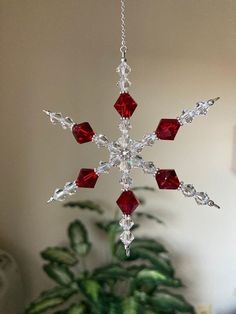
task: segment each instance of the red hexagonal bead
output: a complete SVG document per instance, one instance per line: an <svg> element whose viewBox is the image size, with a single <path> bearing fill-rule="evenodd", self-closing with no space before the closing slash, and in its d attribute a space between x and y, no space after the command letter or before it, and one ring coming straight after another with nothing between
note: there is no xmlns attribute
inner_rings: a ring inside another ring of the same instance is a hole
<svg viewBox="0 0 236 314"><path fill-rule="evenodd" d="M155 132L158 138L162 140L174 140L175 137L179 129L180 125L179 121L176 119L161 119L157 128Z"/></svg>
<svg viewBox="0 0 236 314"><path fill-rule="evenodd" d="M95 134L93 130L88 122L84 122L79 124L74 124L74 126L72 128L72 132L77 142L80 144L92 141L93 135Z"/></svg>
<svg viewBox="0 0 236 314"><path fill-rule="evenodd" d="M98 177L98 176L94 170L95 169L88 169L82 168L84 169L81 169L78 177L76 181L76 185L79 187L88 188L94 188L95 185L97 181Z"/></svg>
<svg viewBox="0 0 236 314"><path fill-rule="evenodd" d="M130 118L132 115L137 106L137 104L134 100L129 94L130 93L121 93L119 97L114 106L115 108L121 116L121 117L126 118Z"/></svg>
<svg viewBox="0 0 236 314"><path fill-rule="evenodd" d="M178 189L180 184L179 180L174 169L160 169L156 174L156 180L158 185L160 189Z"/></svg>
<svg viewBox="0 0 236 314"><path fill-rule="evenodd" d="M120 196L117 201L117 204L120 208L122 212L126 215L131 215L134 210L138 207L139 203L139 202L132 191L124 191Z"/></svg>

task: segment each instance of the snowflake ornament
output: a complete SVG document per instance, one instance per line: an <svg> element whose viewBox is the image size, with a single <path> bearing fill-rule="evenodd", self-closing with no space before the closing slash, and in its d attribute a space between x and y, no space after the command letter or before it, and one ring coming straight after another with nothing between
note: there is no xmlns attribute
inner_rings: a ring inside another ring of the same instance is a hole
<svg viewBox="0 0 236 314"><path fill-rule="evenodd" d="M121 173L120 181L122 192L117 200L117 204L120 208L123 214L120 224L123 230L120 238L124 245L127 256L130 254L130 245L135 238L131 230L134 224L131 216L133 212L138 206L139 202L132 190L132 183L131 170L134 168L141 168L143 172L154 176L158 186L161 189L180 190L185 197L190 197L194 198L198 205L206 205L221 208L213 202L205 192L197 192L194 186L180 181L174 169L158 169L153 162L143 160L140 154L145 147L154 145L157 140L173 140L181 126L191 123L195 117L202 115L206 115L208 111L219 98L198 102L193 110L183 110L180 116L175 119L161 119L155 131L146 135L140 140L134 140L130 137L129 132L131 128L130 119L137 106L136 103L129 93L129 88L131 84L128 78L131 68L127 63L126 56L127 49L126 40L125 17L125 0L121 0L121 62L117 69L120 78L117 84L120 90L120 95L114 106L121 117L119 128L122 134L117 140L110 142L105 135L95 133L89 123L85 122L78 124L73 122L71 118L62 116L62 114L49 111L43 111L49 116L52 123L61 125L65 129L69 129L79 144L87 143L92 141L100 148L106 148L109 153L109 160L100 162L98 167L94 169L82 168L76 180L71 182L67 182L64 187L60 189L56 189L53 195L48 202L55 201L62 201L69 195L73 195L79 188L94 188L98 179L101 174L108 173L112 167L118 167Z"/></svg>
<svg viewBox="0 0 236 314"><path fill-rule="evenodd" d="M178 132L179 128L186 124L191 123L195 117L207 114L208 110L212 107L219 97L205 101L198 102L194 109L183 110L180 116L174 119L161 119L155 131L146 135L140 140L134 140L130 137L129 132L131 128L130 119L137 106L136 103L129 93L130 82L128 76L131 70L123 54L120 65L117 68L120 78L117 84L120 90L120 95L114 106L121 117L119 128L121 135L116 141L109 141L105 135L95 133L88 122L78 123L74 123L72 119L68 117L63 117L61 113L57 113L49 111L43 111L49 116L52 123L61 125L65 129L69 129L78 143L81 144L89 142L94 142L100 148L106 148L109 153L109 161L100 161L98 168L92 169L82 168L76 180L71 182L66 183L64 187L60 189L56 189L53 195L48 202L55 201L63 201L69 195L73 195L79 188L94 188L100 175L107 173L113 167L118 167L121 173L120 181L122 192L117 200L117 204L121 210L123 215L119 225L124 229L120 237L124 245L127 255L130 255L130 244L135 239L131 229L134 224L131 215L138 206L139 202L132 190L133 180L131 174L132 168L140 168L144 173L152 175L155 179L159 189L179 190L186 197L192 197L198 205L205 205L218 207L209 197L207 193L203 192L197 192L194 186L180 181L174 169L160 169L155 166L154 162L150 161L145 161L140 155L143 149L148 146L153 146L156 141L161 140L173 140Z"/></svg>

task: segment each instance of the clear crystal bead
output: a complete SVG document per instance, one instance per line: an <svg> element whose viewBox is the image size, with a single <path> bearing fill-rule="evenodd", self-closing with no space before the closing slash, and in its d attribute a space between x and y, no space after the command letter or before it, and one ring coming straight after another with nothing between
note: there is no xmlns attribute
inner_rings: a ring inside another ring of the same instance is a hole
<svg viewBox="0 0 236 314"><path fill-rule="evenodd" d="M111 154L110 157L109 161L112 168L113 167L118 167L120 165L121 161L121 160L120 156Z"/></svg>
<svg viewBox="0 0 236 314"><path fill-rule="evenodd" d="M127 230L127 231L125 230L120 236L120 240L122 241L125 246L129 246L132 242L134 240L134 236L131 232Z"/></svg>
<svg viewBox="0 0 236 314"><path fill-rule="evenodd" d="M131 128L131 125L129 119L122 119L119 125L119 128L122 133L127 134Z"/></svg>
<svg viewBox="0 0 236 314"><path fill-rule="evenodd" d="M186 109L188 110L183 110L183 111L180 117L179 118L180 123L183 124L191 123L192 122L195 115L194 111L190 110Z"/></svg>
<svg viewBox="0 0 236 314"><path fill-rule="evenodd" d="M74 124L73 120L69 117L66 117L61 119L61 124L64 130L65 129L72 128L72 127Z"/></svg>
<svg viewBox="0 0 236 314"><path fill-rule="evenodd" d="M195 113L195 114L200 115L206 115L209 109L209 105L208 102L198 102L196 106Z"/></svg>
<svg viewBox="0 0 236 314"><path fill-rule="evenodd" d="M132 167L136 167L137 168L141 167L143 160L141 156L137 155L136 156L132 158Z"/></svg>
<svg viewBox="0 0 236 314"><path fill-rule="evenodd" d="M208 203L210 200L208 195L204 192L197 192L195 195L195 199L198 205L204 205L208 204Z"/></svg>
<svg viewBox="0 0 236 314"><path fill-rule="evenodd" d="M50 116L50 121L54 124L59 123L62 118L62 114L60 113L51 112L49 116Z"/></svg>
<svg viewBox="0 0 236 314"><path fill-rule="evenodd" d="M134 223L130 216L124 215L120 221L119 223L120 225L123 229L123 230L128 231L133 227Z"/></svg>
<svg viewBox="0 0 236 314"><path fill-rule="evenodd" d="M133 179L129 176L127 175L123 175L120 180L120 184L121 184L124 190L129 190L132 185L133 181Z"/></svg>
<svg viewBox="0 0 236 314"><path fill-rule="evenodd" d="M142 168L145 173L150 174L155 174L157 170L153 162L149 161L147 162L143 162L142 164Z"/></svg>
<svg viewBox="0 0 236 314"><path fill-rule="evenodd" d="M157 138L155 133L150 133L152 134L149 134L145 136L144 137L142 141L145 146L152 146L155 142L155 141Z"/></svg>
<svg viewBox="0 0 236 314"><path fill-rule="evenodd" d="M217 100L220 98L216 98L215 100L213 99L208 100L207 102L209 106L210 106L214 105L216 99Z"/></svg>
<svg viewBox="0 0 236 314"><path fill-rule="evenodd" d="M96 143L99 148L107 146L109 143L109 142L106 136L101 134L95 134L93 137L93 141Z"/></svg>
<svg viewBox="0 0 236 314"><path fill-rule="evenodd" d="M127 160L121 160L119 167L121 171L125 173L129 173L131 169L131 161L129 160L125 161Z"/></svg>
<svg viewBox="0 0 236 314"><path fill-rule="evenodd" d="M53 198L54 200L61 201L65 200L66 196L66 195L63 189L56 189L54 193Z"/></svg>
<svg viewBox="0 0 236 314"><path fill-rule="evenodd" d="M125 62L121 62L121 64L117 67L117 71L121 76L125 76L129 75L129 74L131 71L131 69L129 65Z"/></svg>
<svg viewBox="0 0 236 314"><path fill-rule="evenodd" d="M144 147L144 143L141 141L137 141L133 140L131 143L130 149L134 152L136 153L140 153L143 149Z"/></svg>
<svg viewBox="0 0 236 314"><path fill-rule="evenodd" d="M117 142L112 142L108 145L108 149L110 153L115 155L119 154L120 146Z"/></svg>
<svg viewBox="0 0 236 314"><path fill-rule="evenodd" d="M74 194L77 190L77 186L75 182L67 182L64 187L64 191L68 194L70 195Z"/></svg>
<svg viewBox="0 0 236 314"><path fill-rule="evenodd" d="M131 83L127 78L123 77L118 81L118 83L117 84L120 89L122 93L127 92L128 92L128 90L131 85Z"/></svg>
<svg viewBox="0 0 236 314"><path fill-rule="evenodd" d="M196 193L196 191L193 185L191 184L183 184L181 187L182 192L184 196L189 197L193 197Z"/></svg>
<svg viewBox="0 0 236 314"><path fill-rule="evenodd" d="M98 174L103 173L108 173L111 167L110 163L102 161L101 160L99 167L97 167L95 172Z"/></svg>
<svg viewBox="0 0 236 314"><path fill-rule="evenodd" d="M117 140L117 143L120 147L121 151L122 150L126 149L129 145L131 141L129 136L124 134Z"/></svg>

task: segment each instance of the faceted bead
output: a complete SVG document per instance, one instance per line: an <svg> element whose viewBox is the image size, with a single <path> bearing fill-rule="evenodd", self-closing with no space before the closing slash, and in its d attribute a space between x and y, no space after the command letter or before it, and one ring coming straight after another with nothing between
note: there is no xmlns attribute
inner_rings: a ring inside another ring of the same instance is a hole
<svg viewBox="0 0 236 314"><path fill-rule="evenodd" d="M210 106L214 105L215 101L216 101L220 98L218 97L215 99L211 99L207 101L208 105Z"/></svg>
<svg viewBox="0 0 236 314"><path fill-rule="evenodd" d="M70 195L74 194L77 190L77 186L75 182L67 182L64 187L64 191L68 194Z"/></svg>
<svg viewBox="0 0 236 314"><path fill-rule="evenodd" d="M144 143L140 141L133 141L132 147L133 151L138 152L136 153L140 153L143 149L144 147Z"/></svg>
<svg viewBox="0 0 236 314"><path fill-rule="evenodd" d="M209 109L210 104L209 106L208 102L200 102L198 103L197 103L195 111L196 116L197 115L206 115Z"/></svg>
<svg viewBox="0 0 236 314"><path fill-rule="evenodd" d="M114 106L115 108L121 116L121 117L126 118L130 118L132 115L137 106L136 102L133 99L129 94L130 93L122 93L119 97Z"/></svg>
<svg viewBox="0 0 236 314"><path fill-rule="evenodd" d="M195 194L195 199L198 205L204 205L208 204L208 203L210 200L208 195L204 192L199 192Z"/></svg>
<svg viewBox="0 0 236 314"><path fill-rule="evenodd" d="M56 189L53 196L53 200L60 201L61 201L65 200L66 196L66 194L63 189Z"/></svg>
<svg viewBox="0 0 236 314"><path fill-rule="evenodd" d="M132 167L137 168L142 166L142 164L143 160L141 156L137 155L136 156L132 158Z"/></svg>
<svg viewBox="0 0 236 314"><path fill-rule="evenodd" d="M112 155L110 155L110 157L109 161L112 167L118 167L120 165L121 161L121 160L120 156Z"/></svg>
<svg viewBox="0 0 236 314"><path fill-rule="evenodd" d="M129 88L131 85L131 83L127 77L121 77L119 81L118 80L117 85L120 89L121 93L128 93Z"/></svg>
<svg viewBox="0 0 236 314"><path fill-rule="evenodd" d="M95 134L93 130L88 122L83 122L85 123L78 124L74 124L72 130L72 132L77 142L80 144L92 141L94 134Z"/></svg>
<svg viewBox="0 0 236 314"><path fill-rule="evenodd" d="M109 162L105 162L101 161L99 166L96 170L97 175L98 174L103 173L108 173L111 167L110 163Z"/></svg>
<svg viewBox="0 0 236 314"><path fill-rule="evenodd" d="M120 180L120 184L122 185L124 190L129 190L132 185L133 181L131 177L128 175L123 175Z"/></svg>
<svg viewBox="0 0 236 314"><path fill-rule="evenodd" d="M157 137L158 138L162 140L174 140L175 137L179 129L180 125L179 121L176 119L161 119L157 128L155 132Z"/></svg>
<svg viewBox="0 0 236 314"><path fill-rule="evenodd" d="M62 118L62 114L60 113L50 112L50 121L54 124L59 123Z"/></svg>
<svg viewBox="0 0 236 314"><path fill-rule="evenodd" d="M125 173L129 173L132 167L132 162L128 160L121 160L120 164L119 165L120 171L121 171Z"/></svg>
<svg viewBox="0 0 236 314"><path fill-rule="evenodd" d="M125 76L126 77L131 71L131 69L129 65L125 62L120 62L122 63L118 66L116 71L119 73L120 73L121 76Z"/></svg>
<svg viewBox="0 0 236 314"><path fill-rule="evenodd" d="M131 142L130 138L127 134L123 134L119 139L118 137L117 143L121 149L126 149Z"/></svg>
<svg viewBox="0 0 236 314"><path fill-rule="evenodd" d="M88 188L94 188L95 185L97 181L98 177L98 176L94 170L95 169L88 169L82 168L84 169L81 169L78 177L76 181L76 185L79 187Z"/></svg>
<svg viewBox="0 0 236 314"><path fill-rule="evenodd" d="M61 119L61 124L64 129L70 129L74 124L73 120L69 117L65 117L64 119Z"/></svg>
<svg viewBox="0 0 236 314"><path fill-rule="evenodd" d="M109 142L106 136L101 134L95 134L92 139L94 143L95 142L99 148L107 146L109 143Z"/></svg>
<svg viewBox="0 0 236 314"><path fill-rule="evenodd" d="M142 168L144 172L145 173L149 174L153 174L153 175L155 174L157 170L153 162L149 161L147 162L143 162L142 164Z"/></svg>
<svg viewBox="0 0 236 314"><path fill-rule="evenodd" d="M155 133L150 133L152 134L149 134L145 136L144 137L142 141L143 142L145 146L152 146L155 142L155 141L157 138Z"/></svg>
<svg viewBox="0 0 236 314"><path fill-rule="evenodd" d="M189 197L193 197L196 193L196 191L193 185L191 184L183 184L181 187L182 192L184 196Z"/></svg>
<svg viewBox="0 0 236 314"><path fill-rule="evenodd" d="M156 180L158 185L160 189L178 189L180 185L180 183L175 171L176 170L170 169L160 169L156 174Z"/></svg>
<svg viewBox="0 0 236 314"><path fill-rule="evenodd" d="M120 225L123 229L124 230L128 231L129 230L133 227L134 223L130 216L128 215L129 216L124 215L120 221L119 223Z"/></svg>
<svg viewBox="0 0 236 314"><path fill-rule="evenodd" d="M125 246L126 247L130 245L134 239L134 235L128 230L125 230L120 236L120 240L122 241Z"/></svg>
<svg viewBox="0 0 236 314"><path fill-rule="evenodd" d="M119 128L122 133L127 134L131 128L131 125L129 119L122 119L119 125Z"/></svg>
<svg viewBox="0 0 236 314"><path fill-rule="evenodd" d="M117 201L117 205L119 206L123 213L127 215L131 215L134 210L138 207L139 203L139 202L132 191L124 191L120 196Z"/></svg>
<svg viewBox="0 0 236 314"><path fill-rule="evenodd" d="M179 119L182 125L189 123L191 123L193 120L195 116L195 111L191 110L186 109L188 110L183 110L181 116L180 115Z"/></svg>

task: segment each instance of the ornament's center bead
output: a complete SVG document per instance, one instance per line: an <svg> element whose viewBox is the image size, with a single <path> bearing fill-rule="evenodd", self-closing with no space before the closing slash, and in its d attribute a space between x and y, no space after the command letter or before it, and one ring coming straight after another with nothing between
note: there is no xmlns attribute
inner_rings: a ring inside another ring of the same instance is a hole
<svg viewBox="0 0 236 314"><path fill-rule="evenodd" d="M128 149L123 149L125 150L121 150L121 155L122 159L126 160L130 160L132 155L131 156L131 151Z"/></svg>

